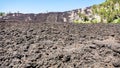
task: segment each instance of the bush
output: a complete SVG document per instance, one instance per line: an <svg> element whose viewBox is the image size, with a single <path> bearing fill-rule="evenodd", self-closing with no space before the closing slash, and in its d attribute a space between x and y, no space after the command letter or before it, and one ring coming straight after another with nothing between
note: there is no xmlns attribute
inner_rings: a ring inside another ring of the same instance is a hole
<svg viewBox="0 0 120 68"><path fill-rule="evenodd" d="M77 24L82 22L79 20L74 20L73 22Z"/></svg>
<svg viewBox="0 0 120 68"><path fill-rule="evenodd" d="M120 23L120 18L116 19L111 23Z"/></svg>
<svg viewBox="0 0 120 68"><path fill-rule="evenodd" d="M4 12L0 12L0 16L4 16L5 13Z"/></svg>

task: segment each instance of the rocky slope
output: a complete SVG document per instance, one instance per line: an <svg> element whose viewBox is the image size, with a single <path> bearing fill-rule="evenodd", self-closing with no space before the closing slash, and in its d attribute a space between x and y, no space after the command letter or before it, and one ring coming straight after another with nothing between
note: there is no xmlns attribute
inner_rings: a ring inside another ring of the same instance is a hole
<svg viewBox="0 0 120 68"><path fill-rule="evenodd" d="M20 21L25 22L52 22L56 23L61 22L65 23L63 22L76 23L120 23L120 1L118 0L106 0L105 2L98 5L94 5L89 7L87 7L83 9L79 9L63 12L51 12L47 13L33 14L24 14L17 12L19 13L10 13L1 17L0 16L0 21L7 21L11 22L10 21L14 22L18 21L16 22L22 22Z"/></svg>
<svg viewBox="0 0 120 68"><path fill-rule="evenodd" d="M71 17L71 23L73 21L75 23L120 23L120 0L106 0L106 1L98 5L94 5L90 7L84 8L86 9L78 10L78 12L77 13L73 11Z"/></svg>
<svg viewBox="0 0 120 68"><path fill-rule="evenodd" d="M119 31L120 24L70 24L66 23L62 24L58 23L59 24L49 23L4 23L0 23L0 68L120 68L120 29Z"/></svg>

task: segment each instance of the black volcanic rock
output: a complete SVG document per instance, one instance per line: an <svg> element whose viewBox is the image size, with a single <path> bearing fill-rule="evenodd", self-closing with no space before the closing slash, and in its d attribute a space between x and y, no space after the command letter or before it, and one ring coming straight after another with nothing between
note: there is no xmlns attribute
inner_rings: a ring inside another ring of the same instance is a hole
<svg viewBox="0 0 120 68"><path fill-rule="evenodd" d="M9 23L5 22L7 23L0 23L0 68L120 68L120 43L120 29L119 31L120 24L82 24L62 23ZM111 35L112 33L112 37Z"/></svg>
<svg viewBox="0 0 120 68"><path fill-rule="evenodd" d="M66 22L67 22L69 17L68 18L69 14L66 12L48 12L50 13L46 13L32 14L28 14L16 13L12 13L8 14L2 18L1 17L0 22L5 21L10 21L8 22L12 21L13 23L13 21L20 22L41 22L39 23L46 22L53 22L51 23L58 22L64 22L64 18L66 18Z"/></svg>

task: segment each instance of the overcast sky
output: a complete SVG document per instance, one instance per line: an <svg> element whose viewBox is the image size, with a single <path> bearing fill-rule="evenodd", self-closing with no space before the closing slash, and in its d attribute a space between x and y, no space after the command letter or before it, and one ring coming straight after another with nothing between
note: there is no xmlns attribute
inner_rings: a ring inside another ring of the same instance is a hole
<svg viewBox="0 0 120 68"><path fill-rule="evenodd" d="M16 12L18 11L22 13L33 13L48 12L53 12L58 11L63 12L61 11L66 11L74 9L82 8L93 5L94 4L99 4L105 1L106 0L0 0L0 12Z"/></svg>

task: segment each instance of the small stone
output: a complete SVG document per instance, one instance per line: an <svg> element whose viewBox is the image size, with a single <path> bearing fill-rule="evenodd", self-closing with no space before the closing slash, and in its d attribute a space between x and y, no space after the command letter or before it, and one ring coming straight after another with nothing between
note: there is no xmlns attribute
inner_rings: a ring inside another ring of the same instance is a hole
<svg viewBox="0 0 120 68"><path fill-rule="evenodd" d="M19 59L22 59L20 58L24 57L24 55L18 54L16 54L15 57Z"/></svg>
<svg viewBox="0 0 120 68"><path fill-rule="evenodd" d="M96 45L90 45L88 46L92 49L96 49Z"/></svg>
<svg viewBox="0 0 120 68"><path fill-rule="evenodd" d="M36 68L38 65L35 63L30 63L26 64L25 68Z"/></svg>
<svg viewBox="0 0 120 68"><path fill-rule="evenodd" d="M71 60L71 56L69 55L68 55L63 58L63 62L67 62Z"/></svg>
<svg viewBox="0 0 120 68"><path fill-rule="evenodd" d="M120 54L120 44L115 44L117 45L112 45L111 48L113 51Z"/></svg>
<svg viewBox="0 0 120 68"><path fill-rule="evenodd" d="M120 67L120 60L117 60L113 62L113 66L116 67Z"/></svg>

